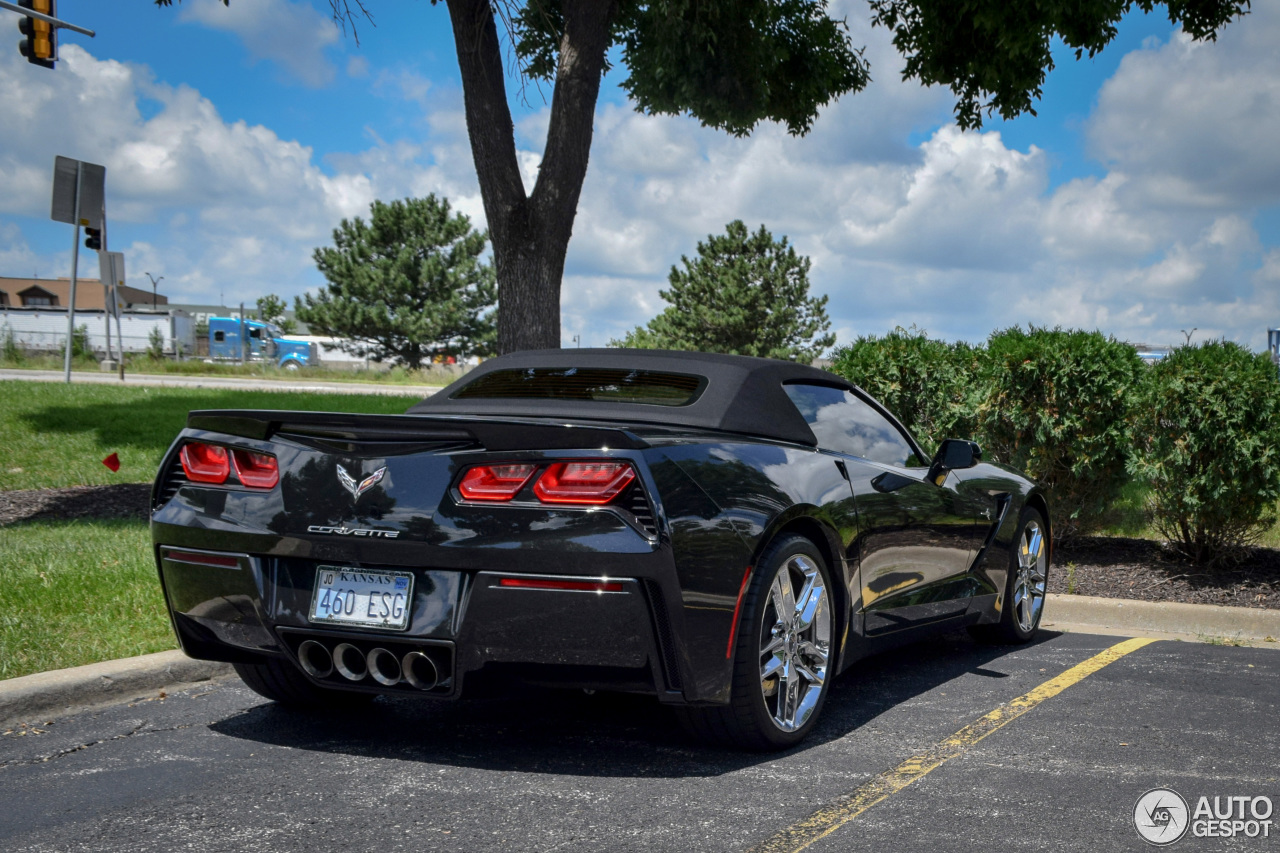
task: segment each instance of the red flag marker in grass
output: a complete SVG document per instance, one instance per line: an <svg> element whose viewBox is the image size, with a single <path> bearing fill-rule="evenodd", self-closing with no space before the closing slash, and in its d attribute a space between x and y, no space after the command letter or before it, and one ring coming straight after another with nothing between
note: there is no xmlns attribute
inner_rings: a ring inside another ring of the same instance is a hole
<svg viewBox="0 0 1280 853"><path fill-rule="evenodd" d="M101 461L102 463L113 472L118 472L121 466L121 464L117 453L114 452Z"/></svg>

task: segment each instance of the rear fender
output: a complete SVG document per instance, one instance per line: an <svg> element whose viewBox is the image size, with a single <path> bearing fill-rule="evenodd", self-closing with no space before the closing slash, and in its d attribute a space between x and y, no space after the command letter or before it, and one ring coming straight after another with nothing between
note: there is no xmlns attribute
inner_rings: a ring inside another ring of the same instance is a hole
<svg viewBox="0 0 1280 853"><path fill-rule="evenodd" d="M788 535L799 535L809 540L816 546L826 562L833 582L831 590L833 611L836 618L834 635L839 639L837 662L833 672L841 672L852 659L845 661L851 627L861 626L853 616L851 604L859 587L856 567L843 557L845 551L839 535L830 522L821 518L822 509L812 506L797 506L780 516L761 539L751 564L757 568L764 551L778 538Z"/></svg>

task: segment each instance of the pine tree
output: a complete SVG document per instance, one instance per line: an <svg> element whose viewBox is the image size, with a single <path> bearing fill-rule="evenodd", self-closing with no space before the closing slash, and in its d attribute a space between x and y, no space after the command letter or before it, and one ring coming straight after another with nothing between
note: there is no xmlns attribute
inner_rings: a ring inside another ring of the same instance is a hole
<svg viewBox="0 0 1280 853"><path fill-rule="evenodd" d="M709 235L707 241L698 243L698 255L693 261L682 255L683 270L673 266L668 276L670 288L659 292L670 305L645 327L637 327L621 341L610 342L616 346L718 352L811 362L834 344L836 335L826 333L831 324L825 310L828 296L809 297L809 258L797 254L785 236L776 241L763 225L752 235L740 219L728 224L725 235Z"/></svg>
<svg viewBox="0 0 1280 853"><path fill-rule="evenodd" d="M347 339L338 345L345 351L377 361L389 361L415 368L435 357L491 355L495 349L496 331L490 309L496 301L496 286L492 266L481 261L488 235L472 230L468 216L451 213L448 201L429 194L426 198L372 204L369 224L360 218L345 220L333 231L334 246L317 248L312 256L329 284L314 296L308 294L295 300L296 316L317 334Z"/></svg>

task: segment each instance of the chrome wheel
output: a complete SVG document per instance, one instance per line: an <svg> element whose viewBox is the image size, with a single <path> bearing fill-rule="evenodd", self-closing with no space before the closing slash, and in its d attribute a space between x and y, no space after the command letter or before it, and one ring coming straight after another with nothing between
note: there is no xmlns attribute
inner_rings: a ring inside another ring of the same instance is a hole
<svg viewBox="0 0 1280 853"><path fill-rule="evenodd" d="M797 554L788 558L777 571L769 587L767 603L763 609L760 628L760 684L766 708L773 724L782 732L792 732L804 726L818 705L828 674L828 659L831 647L832 617L829 595L821 572L815 562L806 555Z"/></svg>
<svg viewBox="0 0 1280 853"><path fill-rule="evenodd" d="M1018 567L1013 587L1012 603L1019 628L1024 634L1032 632L1038 624L1044 603L1047 583L1047 566L1048 556L1044 533L1038 521L1033 518L1028 520L1023 530L1017 554Z"/></svg>

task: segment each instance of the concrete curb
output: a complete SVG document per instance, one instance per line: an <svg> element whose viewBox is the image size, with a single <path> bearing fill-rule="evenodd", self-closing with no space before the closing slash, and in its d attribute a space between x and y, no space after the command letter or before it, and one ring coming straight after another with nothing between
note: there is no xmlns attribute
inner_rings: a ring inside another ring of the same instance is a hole
<svg viewBox="0 0 1280 853"><path fill-rule="evenodd" d="M1247 642L1272 645L1267 639L1280 642L1280 610L1105 598L1088 596L1048 594L1043 624L1046 629L1069 628L1073 630L1114 629L1098 633L1114 632L1133 636L1159 634L1210 642Z"/></svg>
<svg viewBox="0 0 1280 853"><path fill-rule="evenodd" d="M175 684L204 681L232 672L229 664L194 660L177 650L41 673L0 681L0 725L60 715L98 705L118 703L142 697Z"/></svg>

